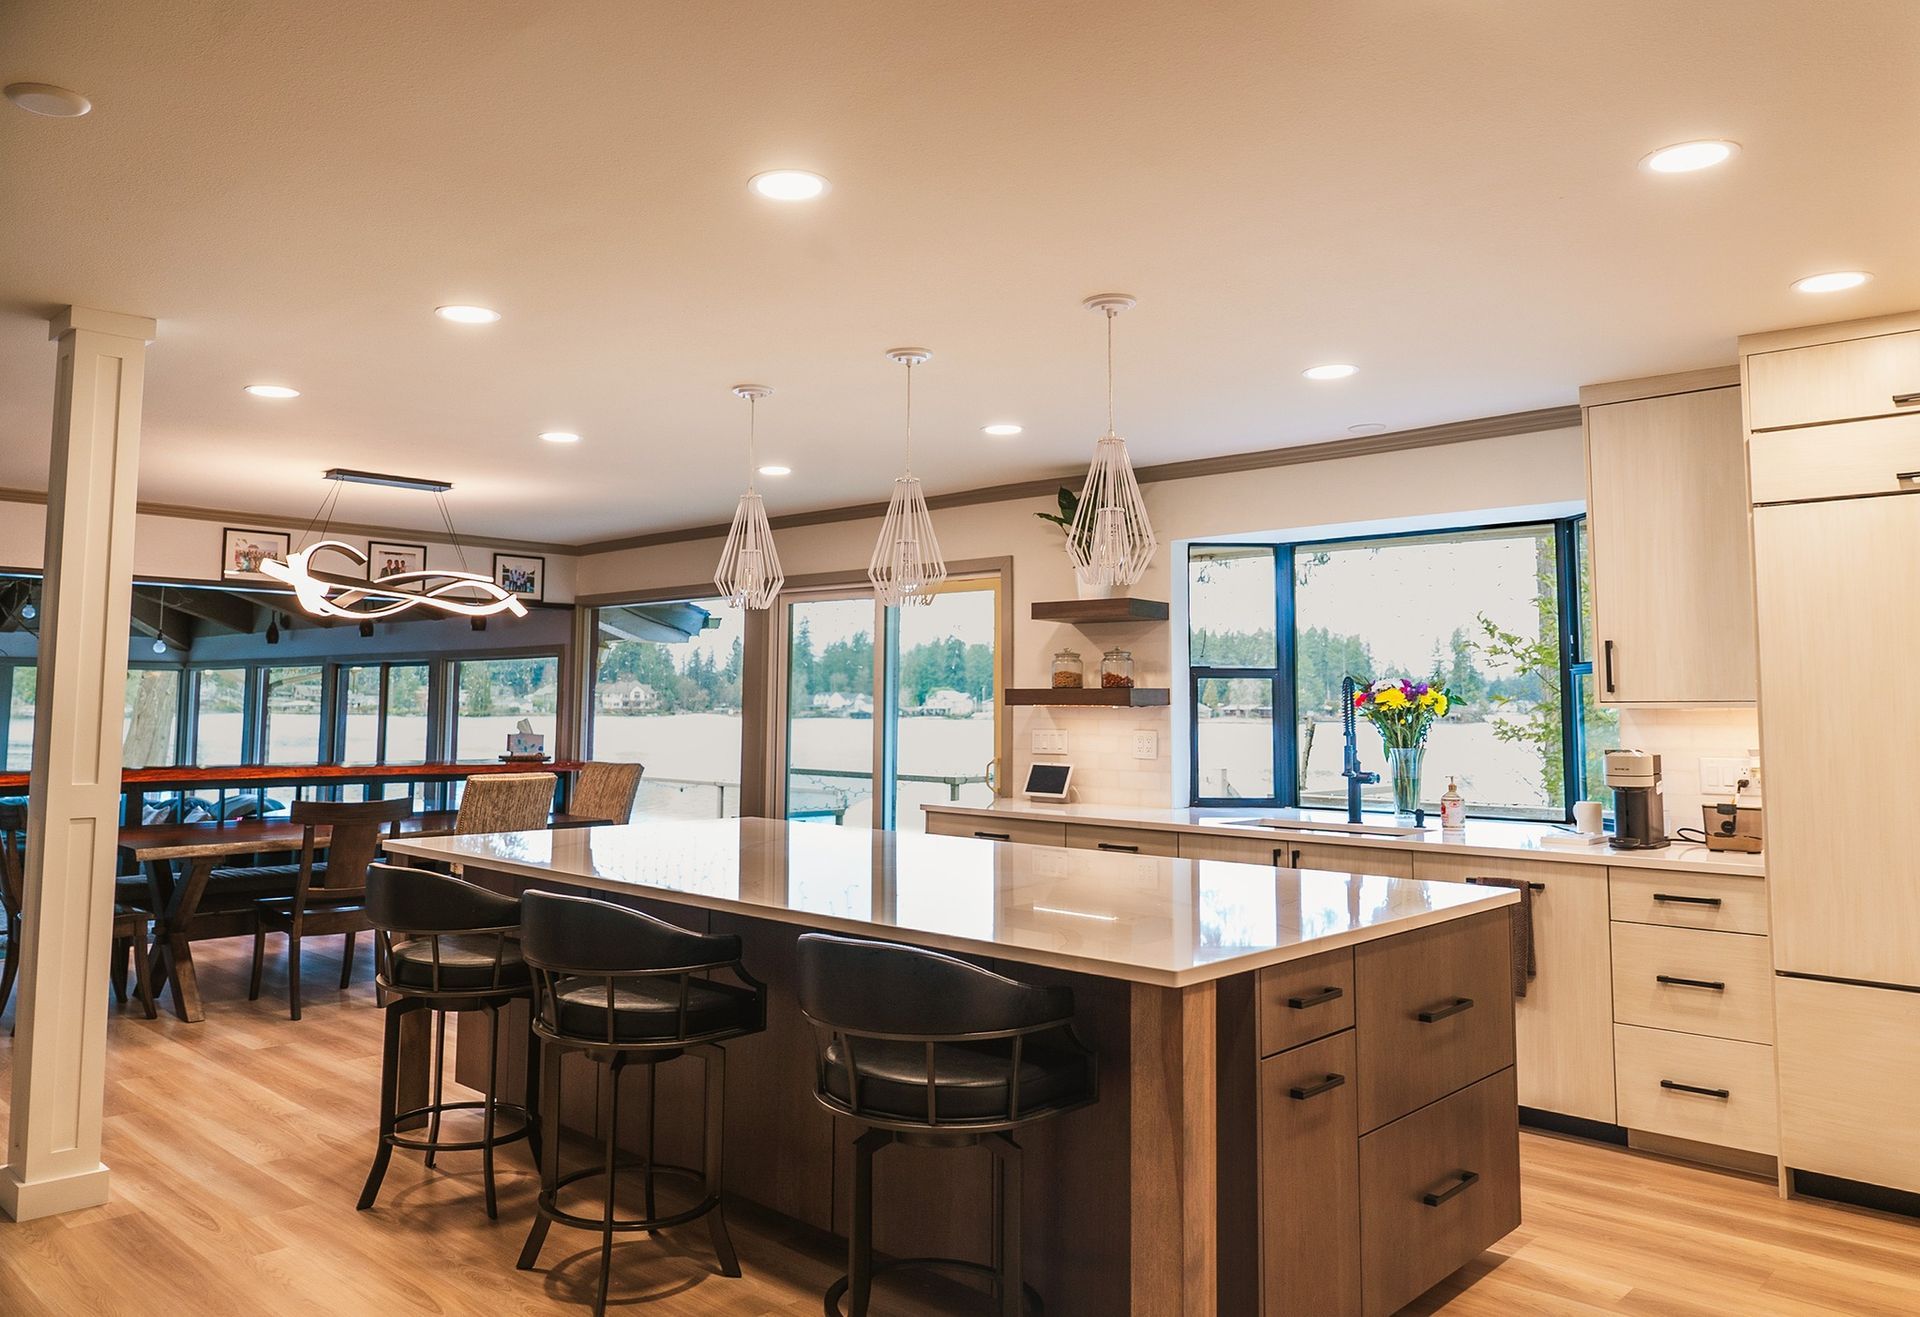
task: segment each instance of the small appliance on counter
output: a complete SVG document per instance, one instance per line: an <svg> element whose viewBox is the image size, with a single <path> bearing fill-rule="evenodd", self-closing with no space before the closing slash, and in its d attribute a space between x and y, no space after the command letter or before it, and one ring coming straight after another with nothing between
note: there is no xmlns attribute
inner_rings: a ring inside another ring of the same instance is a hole
<svg viewBox="0 0 1920 1317"><path fill-rule="evenodd" d="M1737 783L1732 800L1703 803L1703 830L1709 851L1762 852L1764 832L1759 765L1756 756Z"/></svg>
<svg viewBox="0 0 1920 1317"><path fill-rule="evenodd" d="M1659 849L1670 845L1665 832L1660 755L1634 750L1607 750L1604 755L1604 782L1614 793L1615 832L1609 843L1613 848L1625 850Z"/></svg>

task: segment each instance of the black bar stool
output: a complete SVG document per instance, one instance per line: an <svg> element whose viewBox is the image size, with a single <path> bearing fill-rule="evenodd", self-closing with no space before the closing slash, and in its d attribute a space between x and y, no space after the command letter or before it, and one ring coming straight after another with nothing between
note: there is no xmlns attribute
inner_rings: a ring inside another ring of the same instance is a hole
<svg viewBox="0 0 1920 1317"><path fill-rule="evenodd" d="M552 1129L559 1129L561 1055L579 1051L601 1067L599 1110L606 1130L602 1163L561 1174L557 1138L549 1143L535 1220L517 1265L524 1270L534 1267L552 1222L601 1233L602 1253L595 1313L605 1313L614 1232L656 1231L706 1216L722 1274L741 1276L721 1207L725 1053L719 1043L763 1031L766 1017L765 987L742 966L740 938L726 934L696 934L630 909L589 899L532 891L522 897L524 952L535 981L534 1035L544 1042L541 1103ZM658 1065L694 1053L705 1065L704 1162L702 1169L657 1164L653 1154ZM645 1065L648 1075L645 1157L639 1162L644 1178L646 1216L623 1219L615 1216L616 1171L622 1167L617 1148L619 1080L626 1065ZM602 1216L586 1217L556 1207L560 1189L596 1175L605 1178ZM655 1176L664 1173L696 1180L701 1198L686 1210L662 1215L655 1209ZM710 977L724 969L737 984Z"/></svg>
<svg viewBox="0 0 1920 1317"><path fill-rule="evenodd" d="M538 1107L530 1092L538 1066L538 1039L528 1045L528 1100L520 1105L496 1101L501 1013L513 1000L531 998L531 977L518 943L520 902L456 878L421 869L374 864L367 869L366 905L376 935L377 985L386 998L379 1147L357 1207L364 1211L374 1204L395 1147L425 1151L429 1168L440 1151L482 1151L487 1216L497 1220L494 1149L525 1138L539 1163ZM488 1077L482 1101L444 1101L447 1015L483 1011L489 1020ZM425 1106L398 1112L398 1071L402 1017L419 1010L433 1011L436 1025L431 1101ZM483 1133L478 1140L442 1141L439 1130L443 1112L484 1111ZM399 1126L424 1116L430 1125L425 1139L400 1134ZM508 1133L497 1133L497 1118L503 1114L517 1123Z"/></svg>
<svg viewBox="0 0 1920 1317"><path fill-rule="evenodd" d="M868 1126L856 1141L848 1272L825 1293L825 1313L840 1317L840 1298L848 1297L847 1317L866 1317L875 1270L872 1245L873 1157L893 1142L934 1147L987 1146L995 1161L991 1266L940 1258L900 1259L882 1267L939 1266L987 1276L1002 1314L1019 1317L1028 1298L1040 1309L1040 1298L1023 1280L1021 1231L1022 1151L1011 1132L1097 1100L1097 1057L1073 1034L1071 989L1025 985L954 957L909 946L809 933L798 941L800 1007L817 1033L816 1097L827 1109Z"/></svg>

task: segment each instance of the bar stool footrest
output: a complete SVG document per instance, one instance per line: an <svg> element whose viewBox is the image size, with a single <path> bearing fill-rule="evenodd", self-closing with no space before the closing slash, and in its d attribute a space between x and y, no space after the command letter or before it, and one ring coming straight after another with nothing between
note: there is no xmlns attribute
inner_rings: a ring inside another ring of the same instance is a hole
<svg viewBox="0 0 1920 1317"><path fill-rule="evenodd" d="M990 1266L961 1259L934 1257L919 1257L889 1260L874 1263L872 1275L874 1279L889 1272L906 1268L951 1270L986 1279L992 1284L992 1293L997 1299L1001 1276ZM827 1290L824 1297L824 1317L845 1317L840 1307L840 1301L850 1286L850 1276L842 1275ZM1035 1317L1044 1317L1044 1304L1040 1295L1031 1285L1022 1285L1025 1310Z"/></svg>
<svg viewBox="0 0 1920 1317"><path fill-rule="evenodd" d="M485 1138L461 1141L435 1140L407 1136L397 1132L382 1137L391 1147L435 1153L485 1150L490 1144ZM496 1121L503 1117L520 1122L516 1127L504 1133L496 1131L490 1145L496 1148L531 1137L537 1119L523 1105L496 1102L494 1106ZM396 1128L405 1122L428 1119L434 1115L457 1111L485 1112L485 1101L463 1101L451 1103L430 1104L395 1114L394 1121Z"/></svg>
<svg viewBox="0 0 1920 1317"><path fill-rule="evenodd" d="M560 1209L554 1204L559 1191L582 1181L605 1177L605 1166L589 1166L572 1171L560 1177L554 1190L542 1190L537 1199L536 1209L539 1214L556 1223L579 1229L598 1232L610 1229L616 1232L657 1231L678 1226L700 1219L721 1205L719 1193L708 1193L695 1205L676 1213L652 1218L616 1218L610 1223L603 1217L587 1217ZM685 1178L705 1187L705 1175L693 1168L658 1162L652 1164L653 1174ZM643 1170L647 1165L643 1160L616 1163L615 1172Z"/></svg>

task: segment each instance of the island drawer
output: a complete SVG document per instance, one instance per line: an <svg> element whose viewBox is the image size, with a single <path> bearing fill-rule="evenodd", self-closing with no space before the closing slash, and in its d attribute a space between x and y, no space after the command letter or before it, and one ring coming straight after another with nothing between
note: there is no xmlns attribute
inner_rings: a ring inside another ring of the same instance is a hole
<svg viewBox="0 0 1920 1317"><path fill-rule="evenodd" d="M1767 889L1763 878L1615 867L1609 869L1613 920L1752 934L1768 933Z"/></svg>
<svg viewBox="0 0 1920 1317"><path fill-rule="evenodd" d="M1707 1037L1622 1024L1616 1026L1616 1064L1618 1121L1629 1128L1774 1156L1778 1140L1773 1047L1764 1044Z"/></svg>
<svg viewBox="0 0 1920 1317"><path fill-rule="evenodd" d="M1256 985L1260 1055L1269 1056L1353 1026L1355 1020L1353 952L1350 947L1257 971Z"/></svg>
<svg viewBox="0 0 1920 1317"><path fill-rule="evenodd" d="M1166 857L1178 855L1178 835L1172 831L1069 824L1065 830L1065 844L1071 848Z"/></svg>
<svg viewBox="0 0 1920 1317"><path fill-rule="evenodd" d="M1751 499L1755 505L1867 495L1913 493L1920 487L1920 415L1908 415L1752 435L1748 444Z"/></svg>
<svg viewBox="0 0 1920 1317"><path fill-rule="evenodd" d="M1262 1061L1259 1072L1259 1161L1262 1311L1269 1313L1353 1313L1360 1303L1360 1231L1354 1034L1349 1030Z"/></svg>
<svg viewBox="0 0 1920 1317"><path fill-rule="evenodd" d="M1613 929L1612 950L1614 1019L1619 1023L1762 1043L1773 1042L1773 979L1768 938L1664 926L1620 923Z"/></svg>
<svg viewBox="0 0 1920 1317"><path fill-rule="evenodd" d="M937 835L950 835L1024 844L1064 847L1066 843L1067 827L1066 823L1049 820L1032 820L1013 817L993 818L955 814L933 813L928 815L928 831Z"/></svg>
<svg viewBox="0 0 1920 1317"><path fill-rule="evenodd" d="M1520 1225L1520 1184L1514 1071L1510 1067L1363 1137L1359 1143L1363 1313L1373 1317L1395 1312Z"/></svg>
<svg viewBox="0 0 1920 1317"><path fill-rule="evenodd" d="M1504 908L1357 946L1354 953L1355 1017L1359 1045L1361 1129L1372 1130L1513 1064L1515 1038L1509 912Z"/></svg>

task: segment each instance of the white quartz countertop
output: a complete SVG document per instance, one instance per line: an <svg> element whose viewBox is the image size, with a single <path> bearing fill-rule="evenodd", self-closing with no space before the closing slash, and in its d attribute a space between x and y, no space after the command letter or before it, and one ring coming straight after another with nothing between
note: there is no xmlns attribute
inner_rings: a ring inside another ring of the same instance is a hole
<svg viewBox="0 0 1920 1317"><path fill-rule="evenodd" d="M1006 817L1169 831L1203 831L1207 834L1265 839L1285 837L1322 843L1390 849L1644 868L1764 878L1763 855L1709 850L1703 845L1679 842L1651 851L1621 851L1605 845L1565 849L1542 844L1539 838L1551 829L1549 824L1470 819L1464 834L1442 834L1436 819L1423 835L1412 837L1324 830L1327 824L1345 822L1343 813L1258 807L1158 808L1102 805L1090 803L1054 804L1005 798L987 807L932 802L921 807L927 812L987 817ZM1284 826L1261 826L1261 819L1285 819Z"/></svg>
<svg viewBox="0 0 1920 1317"><path fill-rule="evenodd" d="M1185 987L1511 905L1520 895L1506 889L1224 862L1160 858L830 826L822 823L746 818L390 840L384 846L392 852L825 930L894 938L919 945L1167 987Z"/></svg>

